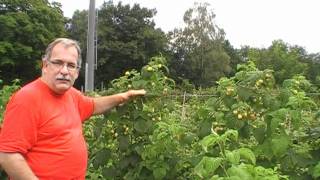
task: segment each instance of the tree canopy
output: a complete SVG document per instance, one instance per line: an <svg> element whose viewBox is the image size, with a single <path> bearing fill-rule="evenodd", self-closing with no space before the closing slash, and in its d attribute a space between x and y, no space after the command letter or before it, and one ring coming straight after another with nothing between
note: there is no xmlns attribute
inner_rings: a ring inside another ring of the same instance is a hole
<svg viewBox="0 0 320 180"><path fill-rule="evenodd" d="M1 74L0 78L6 83L16 78L21 79L23 84L39 75L40 64L41 56L47 44L55 38L60 37L65 35L64 20L61 9L61 5L58 3L50 3L46 0L2 0L0 3L0 50L0 70Z"/></svg>
<svg viewBox="0 0 320 180"><path fill-rule="evenodd" d="M308 68L308 64L306 64L311 62L306 59L305 52L303 48L295 46L291 46L281 40L275 40L269 48L265 49L260 49L250 48L248 55L248 59L254 61L259 69L273 69L274 71L276 80L278 84L282 84L283 80L291 78L295 75L306 75Z"/></svg>
<svg viewBox="0 0 320 180"><path fill-rule="evenodd" d="M99 87L102 82L105 84L119 77L125 72L131 69L139 69L148 62L151 57L161 54L166 57L169 62L170 76L179 82L189 82L198 87L207 87L215 84L221 77L234 75L238 64L244 62L249 59L254 61L259 69L273 68L278 85L284 80L298 74L304 75L309 79L319 84L320 80L319 69L319 54L307 54L302 47L289 45L281 40L275 40L270 47L259 49L246 46L236 50L226 38L224 30L217 25L215 19L215 14L208 3L197 3L185 12L183 19L185 23L184 27L165 34L160 28L156 28L153 18L157 13L155 9L142 8L139 4L125 5L120 2L118 4L108 1L98 8L97 31L97 69L95 73L95 87ZM58 37L68 37L79 41L82 49L82 57L86 61L88 11L76 11L71 19L65 18L61 10L61 4L55 2L50 4L47 0L1 0L0 5L0 77L6 85L14 79L21 79L23 84L35 78L40 73L41 61L41 56L49 42ZM85 68L82 68L76 86L79 87L84 84Z"/></svg>
<svg viewBox="0 0 320 180"><path fill-rule="evenodd" d="M132 6L128 5L124 5L120 2L116 5L111 2L106 2L98 9L97 34L97 69L95 75L95 85L99 86L101 82L106 83L118 77L126 71L133 68L135 69L139 69L148 62L150 58L163 52L164 52L167 42L165 34L161 29L156 29L155 24L152 19L156 13L156 9L141 8L137 3ZM71 36L80 41L82 45L82 49L86 50L86 44L82 38L86 37L86 33L87 19L83 18L87 12L81 12L77 11L72 18L69 31Z"/></svg>
<svg viewBox="0 0 320 180"><path fill-rule="evenodd" d="M215 81L231 72L230 61L230 57L226 52L224 48L225 34L223 30L217 26L214 20L215 14L207 8L210 6L206 3L202 4L200 3L186 11L184 15L185 28L181 29L176 29L170 34L171 40L171 49L174 55L171 64L176 75L190 80L198 86L208 86L214 84Z"/></svg>

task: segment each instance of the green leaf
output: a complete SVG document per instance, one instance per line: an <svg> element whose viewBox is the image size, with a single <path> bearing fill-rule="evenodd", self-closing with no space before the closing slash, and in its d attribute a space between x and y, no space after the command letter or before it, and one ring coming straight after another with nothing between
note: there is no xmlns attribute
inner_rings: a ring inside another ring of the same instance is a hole
<svg viewBox="0 0 320 180"><path fill-rule="evenodd" d="M107 114L106 115L106 119L109 119L111 121L116 122L120 120L120 116L116 111L112 111Z"/></svg>
<svg viewBox="0 0 320 180"><path fill-rule="evenodd" d="M144 111L134 111L132 112L134 120L139 120L137 119L141 118L145 120L147 120L151 118L148 116L148 112Z"/></svg>
<svg viewBox="0 0 320 180"><path fill-rule="evenodd" d="M240 160L240 153L236 150L234 151L226 151L226 157L229 162L231 162L231 164L235 165L239 164Z"/></svg>
<svg viewBox="0 0 320 180"><path fill-rule="evenodd" d="M96 153L95 158L93 162L93 166L96 168L97 168L106 164L108 159L111 157L111 151L108 149L104 148L102 149Z"/></svg>
<svg viewBox="0 0 320 180"><path fill-rule="evenodd" d="M200 123L200 127L199 131L198 136L201 138L210 134L211 132L211 123L213 122L209 121L205 121L207 120L203 121Z"/></svg>
<svg viewBox="0 0 320 180"><path fill-rule="evenodd" d="M230 140L237 141L238 139L238 131L234 130L228 130L221 136L221 140L224 142L228 141L226 140Z"/></svg>
<svg viewBox="0 0 320 180"><path fill-rule="evenodd" d="M104 127L105 123L105 121L103 120L98 119L100 120L94 121L96 122L94 130L94 134L96 138L99 138L100 134L101 135L103 127Z"/></svg>
<svg viewBox="0 0 320 180"><path fill-rule="evenodd" d="M195 140L197 136L195 134L189 133L188 134L184 134L181 139L181 142L184 144L190 144Z"/></svg>
<svg viewBox="0 0 320 180"><path fill-rule="evenodd" d="M150 77L151 77L153 73L148 71L145 69L144 68L141 72L141 76L145 79L150 79Z"/></svg>
<svg viewBox="0 0 320 180"><path fill-rule="evenodd" d="M205 152L208 152L208 148L211 146L214 146L217 142L217 141L219 138L219 136L215 134L211 134L203 138L200 142L200 144Z"/></svg>
<svg viewBox="0 0 320 180"><path fill-rule="evenodd" d="M266 130L264 129L266 128L261 127L257 128L253 130L253 135L258 142L259 144L263 143L263 142L265 138Z"/></svg>
<svg viewBox="0 0 320 180"><path fill-rule="evenodd" d="M149 120L145 120L141 118L140 119L134 122L134 128L137 132L141 133L145 133L149 131L151 126L152 126L152 122L148 121Z"/></svg>
<svg viewBox="0 0 320 180"><path fill-rule="evenodd" d="M283 133L282 134L282 135L277 136L271 139L271 148L274 155L278 157L282 157L286 152L289 147L290 141L289 137Z"/></svg>
<svg viewBox="0 0 320 180"><path fill-rule="evenodd" d="M130 146L129 141L129 137L127 136L119 136L118 140L119 142L119 149L120 151L124 151L128 150L129 144Z"/></svg>
<svg viewBox="0 0 320 180"><path fill-rule="evenodd" d="M158 167L153 170L153 174L156 180L157 179L162 179L166 176L166 172L167 172L166 168L162 167Z"/></svg>
<svg viewBox="0 0 320 180"><path fill-rule="evenodd" d="M116 169L112 167L108 168L107 167L102 169L102 173L103 177L107 178L105 179L112 177L116 177L117 173Z"/></svg>
<svg viewBox="0 0 320 180"><path fill-rule="evenodd" d="M241 177L236 176L232 176L227 179L228 180L244 180L240 178ZM226 179L222 179L220 180L224 180Z"/></svg>
<svg viewBox="0 0 320 180"><path fill-rule="evenodd" d="M272 118L271 121L270 125L270 129L269 129L271 132L271 134L275 133L280 124L283 120L284 119L276 118Z"/></svg>
<svg viewBox="0 0 320 180"><path fill-rule="evenodd" d="M276 96L270 96L270 94L265 94L263 97L262 102L263 100L264 107L267 107L273 110L279 109L281 105L280 105L279 101L274 97Z"/></svg>
<svg viewBox="0 0 320 180"><path fill-rule="evenodd" d="M271 148L270 147L271 145L270 140L267 140L263 142L263 144L257 146L255 150L255 155L256 153L259 157L259 155L263 155L265 157L269 160L271 160L273 157L273 153Z"/></svg>
<svg viewBox="0 0 320 180"><path fill-rule="evenodd" d="M317 178L319 178L320 176L320 162L318 162L318 163L314 168L312 172L312 177Z"/></svg>
<svg viewBox="0 0 320 180"><path fill-rule="evenodd" d="M234 99L234 98L230 96L225 96L227 97L223 98L223 102L229 107L230 107L234 104L238 102Z"/></svg>
<svg viewBox="0 0 320 180"><path fill-rule="evenodd" d="M240 97L245 101L249 99L251 96L255 94L252 90L246 87L238 86L237 88L237 92L239 96Z"/></svg>
<svg viewBox="0 0 320 180"><path fill-rule="evenodd" d="M294 129L298 129L302 124L303 121L302 120L301 109L297 109L299 110L291 110L290 113L291 120L292 124L292 126Z"/></svg>
<svg viewBox="0 0 320 180"><path fill-rule="evenodd" d="M223 179L217 175L215 175L213 176L208 180L218 180Z"/></svg>
<svg viewBox="0 0 320 180"><path fill-rule="evenodd" d="M247 171L245 166L240 165L238 166L234 166L230 167L227 171L229 176L232 177L238 177L243 180L254 180L254 179L251 174Z"/></svg>
<svg viewBox="0 0 320 180"><path fill-rule="evenodd" d="M210 157L204 156L201 161L198 163L194 169L195 173L201 178L207 178L214 173L216 169L220 166L223 160L222 158L216 158Z"/></svg>
<svg viewBox="0 0 320 180"><path fill-rule="evenodd" d="M119 168L121 168L123 170L127 169L130 163L130 159L126 157L123 157L119 162Z"/></svg>
<svg viewBox="0 0 320 180"><path fill-rule="evenodd" d="M256 166L258 167L254 167L254 172L256 179L269 180L279 180L279 178L277 174L273 169L269 168L265 168L261 166Z"/></svg>
<svg viewBox="0 0 320 180"><path fill-rule="evenodd" d="M118 106L117 108L117 112L119 116L121 116L127 114L129 110L127 106L125 105L123 106Z"/></svg>
<svg viewBox="0 0 320 180"><path fill-rule="evenodd" d="M132 86L134 89L138 89L143 88L146 86L147 82L148 81L141 80L137 80L139 81L134 81L132 82Z"/></svg>
<svg viewBox="0 0 320 180"><path fill-rule="evenodd" d="M255 155L252 151L251 149L245 148L241 148L237 150L239 153L241 158L243 158L250 161L252 164L256 164L256 159Z"/></svg>

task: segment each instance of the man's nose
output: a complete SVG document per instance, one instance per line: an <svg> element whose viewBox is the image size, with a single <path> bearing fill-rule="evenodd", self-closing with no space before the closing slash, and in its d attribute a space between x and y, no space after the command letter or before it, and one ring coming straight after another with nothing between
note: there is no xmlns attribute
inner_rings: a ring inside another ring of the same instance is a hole
<svg viewBox="0 0 320 180"><path fill-rule="evenodd" d="M60 70L61 73L64 74L68 74L69 72L69 71L66 64L64 64L62 68Z"/></svg>

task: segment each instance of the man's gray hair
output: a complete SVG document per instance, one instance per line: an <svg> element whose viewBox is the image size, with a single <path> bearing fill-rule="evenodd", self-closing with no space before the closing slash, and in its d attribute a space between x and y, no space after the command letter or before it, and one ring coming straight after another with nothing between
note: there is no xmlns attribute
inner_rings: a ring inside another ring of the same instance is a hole
<svg viewBox="0 0 320 180"><path fill-rule="evenodd" d="M74 40L66 38L57 38L57 39L50 43L45 51L45 55L43 56L43 60L49 60L51 57L53 48L58 44L63 44L65 48L71 47L75 47L78 53L78 57L77 61L79 69L81 66L82 61L81 54L81 50L78 42Z"/></svg>

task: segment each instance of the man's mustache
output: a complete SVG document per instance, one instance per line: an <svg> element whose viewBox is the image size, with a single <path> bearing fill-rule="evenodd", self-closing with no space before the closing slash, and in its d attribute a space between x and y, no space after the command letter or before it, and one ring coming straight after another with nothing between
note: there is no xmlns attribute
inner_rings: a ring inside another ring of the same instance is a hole
<svg viewBox="0 0 320 180"><path fill-rule="evenodd" d="M62 77L58 77L57 79L56 77L56 80L69 81L71 81L71 79Z"/></svg>

